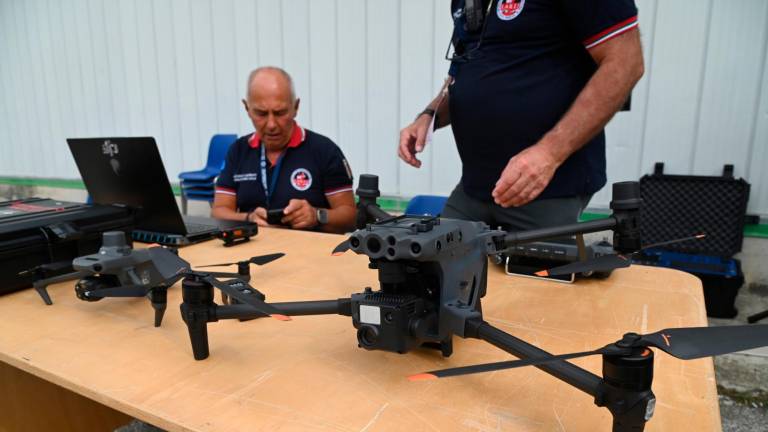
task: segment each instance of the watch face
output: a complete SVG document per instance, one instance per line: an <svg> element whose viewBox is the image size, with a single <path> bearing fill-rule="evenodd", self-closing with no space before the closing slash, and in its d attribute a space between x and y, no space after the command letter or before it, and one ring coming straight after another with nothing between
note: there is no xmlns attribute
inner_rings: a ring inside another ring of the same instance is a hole
<svg viewBox="0 0 768 432"><path fill-rule="evenodd" d="M319 224L325 224L329 221L328 220L327 210L322 208L317 210L317 219Z"/></svg>

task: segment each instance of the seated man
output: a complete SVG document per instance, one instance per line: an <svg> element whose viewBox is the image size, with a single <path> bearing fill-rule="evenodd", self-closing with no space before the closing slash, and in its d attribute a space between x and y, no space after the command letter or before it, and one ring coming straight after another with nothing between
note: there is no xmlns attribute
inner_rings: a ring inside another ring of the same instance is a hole
<svg viewBox="0 0 768 432"><path fill-rule="evenodd" d="M246 220L267 226L267 210L284 208L281 223L296 229L314 229L331 232L346 232L354 229L355 205L352 188L353 180L350 168L340 148L328 138L299 126L295 120L299 105L291 78L284 70L274 67L263 67L252 71L248 79L247 98L243 103L256 131L240 138L230 147L224 168L217 181L212 216L221 219Z"/></svg>

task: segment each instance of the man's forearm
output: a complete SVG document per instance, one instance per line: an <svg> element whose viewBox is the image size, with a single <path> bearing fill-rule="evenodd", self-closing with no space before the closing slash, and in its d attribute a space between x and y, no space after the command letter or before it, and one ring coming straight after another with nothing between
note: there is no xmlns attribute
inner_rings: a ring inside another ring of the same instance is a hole
<svg viewBox="0 0 768 432"><path fill-rule="evenodd" d="M446 80L443 86L435 98L430 102L426 108L435 111L435 130L439 129L448 125L451 123L450 119L449 100L448 87L452 82L453 78L449 76Z"/></svg>
<svg viewBox="0 0 768 432"><path fill-rule="evenodd" d="M540 141L538 145L546 147L556 160L560 163L564 162L570 155L582 147L602 129L625 102L632 89L643 74L642 54L629 56L607 59L599 65L597 70L580 93L570 108L562 118Z"/></svg>
<svg viewBox="0 0 768 432"><path fill-rule="evenodd" d="M353 206L343 205L335 208L327 209L328 218L328 222L320 227L322 231L328 232L341 233L353 231L355 226L356 208Z"/></svg>

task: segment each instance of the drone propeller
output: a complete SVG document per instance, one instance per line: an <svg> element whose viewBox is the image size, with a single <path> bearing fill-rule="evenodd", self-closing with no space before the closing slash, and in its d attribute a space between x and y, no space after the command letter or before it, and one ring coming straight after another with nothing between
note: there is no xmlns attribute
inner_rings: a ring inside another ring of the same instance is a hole
<svg viewBox="0 0 768 432"><path fill-rule="evenodd" d="M350 243L349 239L347 239L336 246L332 252L332 255L337 256L341 255L348 251L350 248Z"/></svg>
<svg viewBox="0 0 768 432"><path fill-rule="evenodd" d="M607 355L629 355L633 348L657 348L676 358L687 360L736 352L768 345L768 325L745 325L737 326L674 328L666 329L646 335L627 333L622 340L596 350L551 356L482 364L438 370L410 376L409 380L416 381L449 377L528 366L533 366L554 361L571 359L600 354Z"/></svg>
<svg viewBox="0 0 768 432"><path fill-rule="evenodd" d="M189 271L188 269L180 268L177 273L178 275L189 276L195 276L205 281L218 288L230 297L238 300L252 307L259 312L267 316L283 321L291 321L290 317L286 315L281 311L261 300L254 295L255 291L249 284L241 280L244 288L240 289L226 283L220 281L209 274L201 272ZM284 254L273 254L282 256ZM277 259L278 257L271 259Z"/></svg>
<svg viewBox="0 0 768 432"><path fill-rule="evenodd" d="M237 265L241 263L241 262L245 262L261 266L267 264L284 256L285 256L285 253L276 253L272 254L251 257L250 259L239 262L235 262L197 266L199 268L213 267L226 266Z"/></svg>
<svg viewBox="0 0 768 432"><path fill-rule="evenodd" d="M656 243L644 246L640 250L626 255L620 254L611 254L599 256L593 259L571 263L548 270L544 270L534 273L538 276L553 276L576 273L585 273L599 271L609 271L620 268L629 267L631 264L631 257L636 254L651 248L687 241L705 238L707 234L699 234L693 236Z"/></svg>
<svg viewBox="0 0 768 432"><path fill-rule="evenodd" d="M238 300L251 306L258 311L273 318L283 321L289 321L292 319L283 313L283 312L261 300L253 295L254 291L247 283L243 282L245 288L239 289L222 282L212 277L208 276L203 278L205 280L225 293L230 297Z"/></svg>

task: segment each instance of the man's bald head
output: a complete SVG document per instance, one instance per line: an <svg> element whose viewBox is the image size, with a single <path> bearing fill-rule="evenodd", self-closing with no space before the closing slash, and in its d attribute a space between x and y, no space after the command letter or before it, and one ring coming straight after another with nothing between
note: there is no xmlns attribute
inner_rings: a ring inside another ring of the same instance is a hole
<svg viewBox="0 0 768 432"><path fill-rule="evenodd" d="M249 75L247 84L246 95L247 100L251 99L261 93L286 93L290 98L291 105L295 104L296 98L295 88L291 76L284 70L278 67L270 66L265 66L253 70Z"/></svg>

